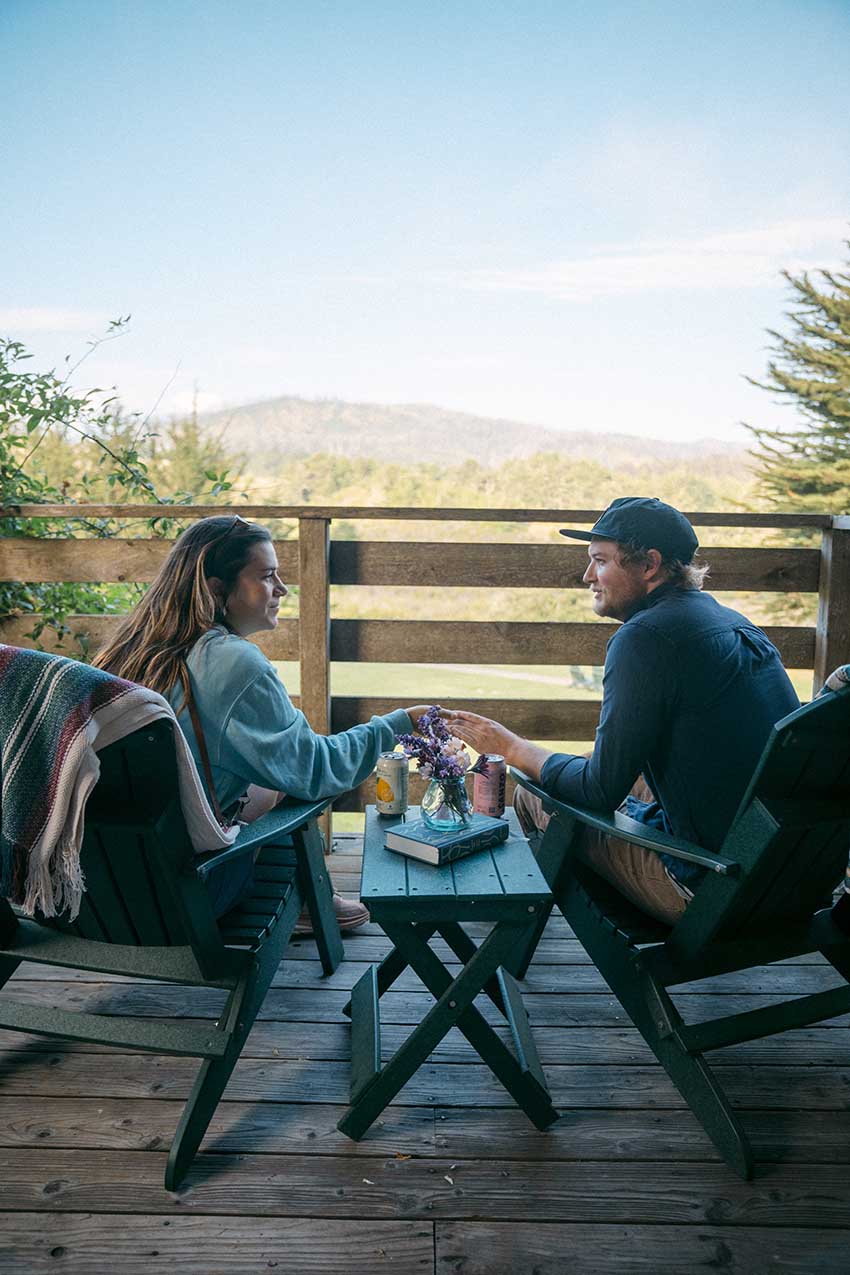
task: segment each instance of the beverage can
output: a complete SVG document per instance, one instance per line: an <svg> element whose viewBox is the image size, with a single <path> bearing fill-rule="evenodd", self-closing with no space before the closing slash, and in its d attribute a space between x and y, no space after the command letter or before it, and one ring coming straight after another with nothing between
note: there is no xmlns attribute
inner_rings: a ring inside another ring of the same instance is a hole
<svg viewBox="0 0 850 1275"><path fill-rule="evenodd" d="M474 772L473 808L475 812L495 817L500 817L504 814L505 806L506 768L504 757L493 754L486 754L486 772Z"/></svg>
<svg viewBox="0 0 850 1275"><path fill-rule="evenodd" d="M408 757L403 753L391 751L380 754L376 768L376 807L379 814L386 815L400 815L406 812L408 805Z"/></svg>

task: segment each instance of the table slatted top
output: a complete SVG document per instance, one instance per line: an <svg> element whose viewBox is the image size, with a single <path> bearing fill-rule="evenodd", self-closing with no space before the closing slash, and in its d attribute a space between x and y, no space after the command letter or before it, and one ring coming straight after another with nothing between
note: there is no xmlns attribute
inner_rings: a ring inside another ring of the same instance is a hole
<svg viewBox="0 0 850 1275"><path fill-rule="evenodd" d="M360 897L379 920L382 914L425 920L525 920L551 897L551 892L521 831L514 810L505 811L511 830L507 840L489 850L477 851L455 862L438 868L387 849L384 842L384 829L400 822L399 816L379 816L374 806L367 806ZM410 807L405 820L411 822L419 817L418 807Z"/></svg>

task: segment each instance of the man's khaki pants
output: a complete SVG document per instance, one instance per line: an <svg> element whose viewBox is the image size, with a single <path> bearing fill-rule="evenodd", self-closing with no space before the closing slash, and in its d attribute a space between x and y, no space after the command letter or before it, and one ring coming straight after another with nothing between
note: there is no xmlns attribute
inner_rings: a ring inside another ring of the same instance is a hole
<svg viewBox="0 0 850 1275"><path fill-rule="evenodd" d="M689 900L677 887L667 874L660 858L653 852L585 826L579 829L571 852L614 886L631 901L655 919L672 924L682 915ZM533 841L536 833L543 833L551 817L545 812L541 800L520 786L516 787L513 804L523 830ZM631 795L642 801L651 802L656 798L641 776L631 790Z"/></svg>

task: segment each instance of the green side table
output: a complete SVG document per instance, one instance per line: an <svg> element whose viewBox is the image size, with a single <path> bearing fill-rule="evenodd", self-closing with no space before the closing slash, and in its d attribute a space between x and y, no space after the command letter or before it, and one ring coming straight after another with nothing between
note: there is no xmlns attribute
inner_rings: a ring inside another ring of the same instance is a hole
<svg viewBox="0 0 850 1275"><path fill-rule="evenodd" d="M537 1128L546 1129L556 1118L518 984L507 969L525 952L543 910L551 904L551 893L511 809L506 813L512 829L507 841L489 851L481 851L440 869L385 849L384 830L399 817L380 817L372 805L366 811L361 898L394 945L379 966L371 966L357 983L345 1011L352 1019L351 1105L337 1127L351 1138L359 1139L454 1026L458 1027ZM392 1058L382 1066L379 999L409 965L437 1001ZM483 990L504 1016L513 1038L513 1052L472 1003ZM456 976L429 947L429 939L439 933L462 964ZM462 927L464 921L493 922L493 927L479 947ZM407 818L418 818L418 808L410 808Z"/></svg>

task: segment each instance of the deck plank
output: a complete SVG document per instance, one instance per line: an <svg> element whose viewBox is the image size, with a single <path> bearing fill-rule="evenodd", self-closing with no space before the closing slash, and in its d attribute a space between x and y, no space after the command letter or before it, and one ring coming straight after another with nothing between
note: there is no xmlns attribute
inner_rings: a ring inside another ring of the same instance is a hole
<svg viewBox="0 0 850 1275"><path fill-rule="evenodd" d="M193 1060L112 1052L99 1055L45 1049L39 1044L35 1047L0 1056L0 1090L5 1095L69 1096L90 1097L94 1088L103 1097L128 1098L155 1097L186 1100L198 1067ZM554 1103L568 1120L571 1110L590 1108L661 1110L684 1108L684 1103L660 1066L570 1065L546 1065L546 1073ZM850 1068L738 1065L714 1069L733 1104L760 1110L846 1110ZM309 1059L241 1058L225 1091L228 1099L249 1102L326 1102L347 1104L349 1097L349 1062L331 1060L318 1065ZM404 1086L395 1102L409 1106L442 1106L450 1095L454 1107L514 1107L511 1098L484 1064L428 1062Z"/></svg>
<svg viewBox="0 0 850 1275"><path fill-rule="evenodd" d="M477 1219L483 1217L522 1221L575 1221L626 1224L710 1224L844 1228L850 1215L850 1181L831 1166L801 1164L765 1166L756 1181L742 1182L721 1162L654 1162L650 1173L641 1162L521 1162L384 1157L365 1162L353 1156L199 1154L181 1188L173 1193L162 1188L165 1152L124 1152L118 1155L89 1150L41 1152L23 1148L7 1150L0 1188L0 1209L27 1211L220 1214L395 1220Z"/></svg>
<svg viewBox="0 0 850 1275"><path fill-rule="evenodd" d="M82 987L76 980L51 979L42 981L30 979L18 982L10 980L7 994L27 1003L85 1007L90 1011L185 1018L210 1018L222 1004L222 994L210 988L188 990L174 985L143 982L85 980ZM523 1000L535 1026L602 1027L628 1026L628 1017L610 992L573 992L554 982L549 993L524 992ZM258 1015L258 1022L342 1022L342 1010L351 995L345 988L324 988L319 996L314 988L271 988ZM778 993L691 993L676 995L676 1005L686 1021L711 1018L781 1003L786 997ZM388 1023L416 1025L434 999L421 985L405 991L389 990L382 998L382 1019ZM849 1026L850 1013L829 1020L820 1026ZM12 1047L16 1033L0 1030L0 1045ZM494 1022L499 1017L483 997L478 1007Z"/></svg>
<svg viewBox="0 0 850 1275"><path fill-rule="evenodd" d="M408 1155L448 1158L453 1162L478 1159L543 1161L672 1160L707 1161L714 1154L698 1124L678 1111L576 1109L541 1135L519 1111L507 1109L431 1108L389 1106L366 1139L354 1144L335 1128L346 1108L342 1104L250 1103L226 1100L220 1104L203 1145L205 1153L349 1155L361 1159ZM133 1099L14 1097L0 1099L0 1147L159 1151L168 1147L182 1108L178 1101ZM764 1112L745 1110L740 1113L759 1161L843 1165L850 1163L850 1111Z"/></svg>
<svg viewBox="0 0 850 1275"><path fill-rule="evenodd" d="M392 1271L394 1275L432 1275L434 1245L432 1224L387 1221L252 1217L246 1221L237 1216L225 1227L220 1218L46 1213L35 1211L5 1217L0 1232L0 1270L35 1275L61 1270L64 1275L102 1275L120 1270L121 1275L148 1275L156 1266L178 1270L183 1275L254 1275L261 1270L290 1271L305 1275L363 1275L363 1271Z"/></svg>
<svg viewBox="0 0 850 1275"><path fill-rule="evenodd" d="M540 1224L503 1224L487 1222L442 1222L437 1224L437 1252L436 1275L515 1275L522 1270L541 1275L622 1275L623 1271L656 1275L663 1270L678 1275L709 1270L758 1273L780 1271L785 1275L812 1275L813 1271L846 1271L846 1231L814 1234L809 1230L786 1228L639 1225L635 1226Z"/></svg>
<svg viewBox="0 0 850 1275"><path fill-rule="evenodd" d="M585 1063L593 1065L609 1064L628 1067L653 1065L655 1058L635 1028L623 1026L569 1026L540 1024L531 1018L535 1039L543 1066ZM816 1026L717 1050L713 1056L714 1065L734 1066L827 1065L850 1067L850 1026ZM261 1020L252 1028L242 1052L242 1058L271 1059L307 1059L318 1062L350 1060L351 1052L351 1026L341 1013L335 1022ZM456 1027L442 1039L430 1057L437 1063L475 1063L480 1057ZM0 1033L0 1046L11 1054L51 1049L51 1038L6 1031ZM382 1055L388 1060L409 1036L414 1023L386 1022L382 1027ZM103 1055L111 1053L111 1047L94 1042L56 1042L60 1052ZM496 1011L488 1008L487 1017L496 1024L497 1034L508 1044L512 1036ZM112 1002L96 1001L85 1008L112 1013ZM132 996L124 996L121 1013L135 1014ZM169 1016L165 1021L180 1021Z"/></svg>

